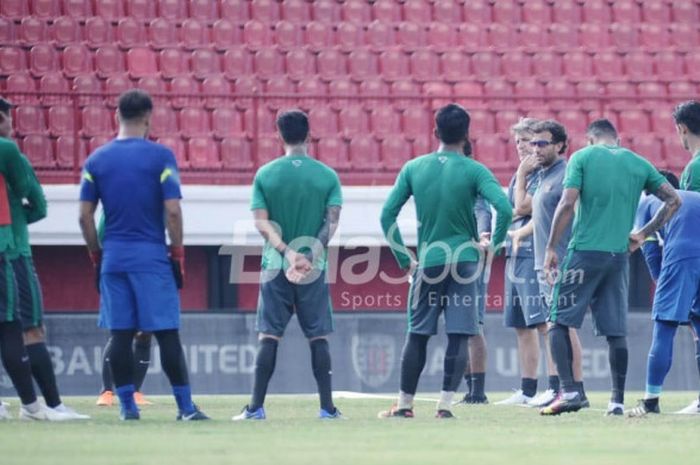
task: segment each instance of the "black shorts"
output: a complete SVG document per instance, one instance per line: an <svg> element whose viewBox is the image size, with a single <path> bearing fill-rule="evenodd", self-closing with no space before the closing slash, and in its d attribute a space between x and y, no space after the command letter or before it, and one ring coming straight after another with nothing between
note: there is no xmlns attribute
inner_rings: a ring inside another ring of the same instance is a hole
<svg viewBox="0 0 700 465"><path fill-rule="evenodd" d="M21 256L11 261L16 279L18 293L17 310L24 330L41 327L43 320L43 301L41 288L35 268L31 257Z"/></svg>
<svg viewBox="0 0 700 465"><path fill-rule="evenodd" d="M15 321L18 317L17 310L17 300L18 296L17 285L13 269L11 262L4 254L0 254L0 323Z"/></svg>
<svg viewBox="0 0 700 465"><path fill-rule="evenodd" d="M283 270L264 270L261 274L261 278L257 312L256 330L261 333L282 337L292 315L296 313L302 331L307 338L321 337L332 333L334 329L332 309L329 288L325 272L320 273L316 278L307 283L293 284L288 281Z"/></svg>
<svg viewBox="0 0 700 465"><path fill-rule="evenodd" d="M592 251L579 251L569 250L562 264L562 278L554 285L550 315L550 321L570 327L581 328L587 309L590 305L596 335L609 336L627 336L627 326L629 274L629 257L627 253L616 253Z"/></svg>
<svg viewBox="0 0 700 465"><path fill-rule="evenodd" d="M431 335L437 334L439 315L444 312L445 324L445 333L450 334L457 334L476 335L480 334L479 315L482 302L484 287L478 282L484 278L477 262L462 262L458 263L417 269L413 277L413 281L409 291L408 314L409 333Z"/></svg>
<svg viewBox="0 0 700 465"><path fill-rule="evenodd" d="M542 299L537 273L534 269L534 257L509 257L506 261L505 277L504 310L504 323L506 327L519 328L532 328L545 323L549 315Z"/></svg>

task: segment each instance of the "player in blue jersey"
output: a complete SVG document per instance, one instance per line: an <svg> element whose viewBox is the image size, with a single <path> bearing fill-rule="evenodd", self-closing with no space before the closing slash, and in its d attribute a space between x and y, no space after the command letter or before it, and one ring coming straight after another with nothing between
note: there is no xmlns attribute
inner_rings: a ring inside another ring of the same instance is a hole
<svg viewBox="0 0 700 465"><path fill-rule="evenodd" d="M174 152L164 146L146 140L153 106L150 96L142 90L130 90L120 96L118 106L119 133L116 139L98 148L86 161L82 177L80 196L80 226L99 279L100 303L100 325L110 329L112 337L111 368L121 407L120 417L125 420L139 420L139 411L134 400L134 368L132 344L137 331L151 331L158 341L162 366L171 384L179 411L177 419L186 421L209 419L192 402L189 380L179 335L180 305L178 292L184 273L184 256L180 185ZM100 248L94 216L98 202L102 203L106 219L104 239ZM165 229L170 237L170 247L166 246Z"/></svg>
<svg viewBox="0 0 700 465"><path fill-rule="evenodd" d="M659 402L664 379L671 367L673 355L673 342L678 326L682 324L690 324L696 333L700 333L700 246L696 240L697 232L700 228L700 193L684 191L678 191L682 203L676 215L655 235L651 236L644 242L642 249L652 277L657 284L655 292L652 313L654 324L652 344L648 356L646 390L644 399L640 400L638 406L629 412L628 417L640 417L652 413L660 413ZM647 195L640 201L634 226L639 229L653 217L663 204L655 196ZM662 172L671 184L678 188L678 181L672 173ZM700 343L696 341L696 359L700 365ZM700 414L700 410L696 407L695 412L682 412Z"/></svg>

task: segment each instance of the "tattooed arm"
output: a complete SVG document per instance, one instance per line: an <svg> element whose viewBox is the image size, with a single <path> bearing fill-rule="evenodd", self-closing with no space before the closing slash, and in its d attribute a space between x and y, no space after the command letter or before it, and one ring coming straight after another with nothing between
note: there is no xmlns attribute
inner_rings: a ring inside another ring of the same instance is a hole
<svg viewBox="0 0 700 465"><path fill-rule="evenodd" d="M666 224L681 206L681 200L677 193L669 183L663 183L654 194L659 199L664 202L663 206L658 210L651 220L647 223L639 230L630 234L629 245L630 252L637 250L643 243L646 238L656 232Z"/></svg>
<svg viewBox="0 0 700 465"><path fill-rule="evenodd" d="M311 250L311 256L307 256L310 262L323 256L323 251L327 248L331 238L332 238L336 231L338 226L341 208L340 206L332 205L326 208L325 218L323 223L317 234L317 240Z"/></svg>

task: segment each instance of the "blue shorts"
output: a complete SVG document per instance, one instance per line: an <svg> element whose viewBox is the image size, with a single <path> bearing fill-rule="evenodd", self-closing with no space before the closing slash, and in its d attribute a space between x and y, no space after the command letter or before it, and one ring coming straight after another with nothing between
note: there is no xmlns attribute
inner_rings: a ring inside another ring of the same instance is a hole
<svg viewBox="0 0 700 465"><path fill-rule="evenodd" d="M161 330L178 329L180 317L180 305L179 296L172 273L128 272L119 273L102 273L100 283L100 315L98 323L100 327L116 330L132 329L152 332Z"/></svg>
<svg viewBox="0 0 700 465"><path fill-rule="evenodd" d="M683 323L688 322L691 313L700 316L700 258L688 258L662 267L657 284L652 311L653 320L672 321Z"/></svg>

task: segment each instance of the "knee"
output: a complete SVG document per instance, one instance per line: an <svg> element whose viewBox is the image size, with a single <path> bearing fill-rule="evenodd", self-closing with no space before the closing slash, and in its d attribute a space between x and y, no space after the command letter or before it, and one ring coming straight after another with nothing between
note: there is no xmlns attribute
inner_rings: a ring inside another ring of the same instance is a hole
<svg viewBox="0 0 700 465"><path fill-rule="evenodd" d="M627 340L625 336L607 336L606 338L610 349L627 349Z"/></svg>
<svg viewBox="0 0 700 465"><path fill-rule="evenodd" d="M43 327L36 327L25 330L23 334L24 344L27 345L42 343L45 341L45 331Z"/></svg>

